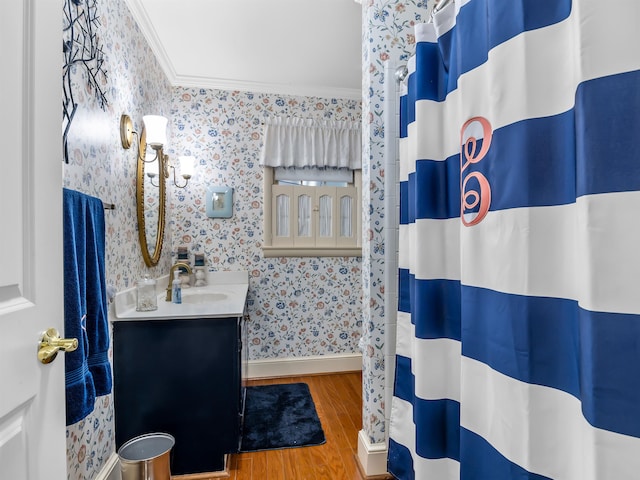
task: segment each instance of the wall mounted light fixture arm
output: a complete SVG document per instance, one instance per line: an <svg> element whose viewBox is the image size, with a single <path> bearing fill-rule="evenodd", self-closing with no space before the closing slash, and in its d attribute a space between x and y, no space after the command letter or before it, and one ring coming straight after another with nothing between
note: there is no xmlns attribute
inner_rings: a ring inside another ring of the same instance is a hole
<svg viewBox="0 0 640 480"><path fill-rule="evenodd" d="M126 114L122 114L120 124L120 135L122 147L125 149L129 149L133 144L134 137L139 139L136 143L138 148L137 157L137 161L141 161L147 163L151 163L158 159L162 159L165 163L168 160L162 151L163 145L162 143L147 143L147 131L144 125L140 134L133 129L133 124L131 118ZM146 157L147 146L151 147L155 152L156 154L154 158L147 160ZM168 178L168 172L164 175Z"/></svg>
<svg viewBox="0 0 640 480"><path fill-rule="evenodd" d="M189 180L192 176L192 172L194 168L195 158L191 156L180 156L179 159L181 175L185 180L184 186L177 183L176 168L174 165L169 164L169 166L173 171L173 182L176 187L180 188L184 188L188 185Z"/></svg>
<svg viewBox="0 0 640 480"><path fill-rule="evenodd" d="M185 188L187 185L191 176L189 175L182 175L185 180L185 181L184 185L179 185L177 182L176 170L175 166L171 165L168 166L173 170L173 181L174 185L178 188Z"/></svg>

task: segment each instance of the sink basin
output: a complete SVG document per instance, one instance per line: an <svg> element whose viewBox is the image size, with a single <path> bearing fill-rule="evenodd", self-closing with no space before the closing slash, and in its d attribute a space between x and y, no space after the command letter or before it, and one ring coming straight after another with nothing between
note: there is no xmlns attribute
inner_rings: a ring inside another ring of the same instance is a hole
<svg viewBox="0 0 640 480"><path fill-rule="evenodd" d="M186 288L182 290L182 304L175 304L165 301L168 276L160 277L157 282L158 308L152 311L136 311L136 288L131 288L118 293L115 299L115 316L114 321L125 320L156 320L218 318L237 317L243 315L245 307L248 288L248 271L217 271L207 273L206 281L207 285L203 286Z"/></svg>
<svg viewBox="0 0 640 480"><path fill-rule="evenodd" d="M183 303L195 304L199 304L219 301L224 300L229 296L223 293L219 293L207 292L208 293L187 294L183 293L182 298Z"/></svg>

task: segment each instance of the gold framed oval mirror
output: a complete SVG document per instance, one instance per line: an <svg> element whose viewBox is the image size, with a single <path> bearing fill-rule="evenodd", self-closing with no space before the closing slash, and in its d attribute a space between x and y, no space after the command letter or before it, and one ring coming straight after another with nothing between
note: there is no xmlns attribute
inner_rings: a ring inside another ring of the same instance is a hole
<svg viewBox="0 0 640 480"><path fill-rule="evenodd" d="M140 138L140 151L137 163L136 194L138 233L143 259L149 268L158 264L162 250L165 226L166 200L166 176L163 148L151 151L155 159L146 161L147 151L146 134L143 128Z"/></svg>

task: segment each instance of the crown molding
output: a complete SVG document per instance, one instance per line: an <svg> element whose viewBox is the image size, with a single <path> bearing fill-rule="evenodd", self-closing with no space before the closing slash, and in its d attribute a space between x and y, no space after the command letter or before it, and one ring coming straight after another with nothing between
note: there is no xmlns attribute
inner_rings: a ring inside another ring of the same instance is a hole
<svg viewBox="0 0 640 480"><path fill-rule="evenodd" d="M147 12L139 0L125 0L133 17L171 85L175 87L183 87L204 88L231 91L248 91L258 93L303 96L313 96L323 98L333 98L362 100L362 89L337 88L322 86L307 86L287 84L266 83L197 76L178 75L151 22Z"/></svg>
<svg viewBox="0 0 640 480"><path fill-rule="evenodd" d="M208 77L177 75L172 85L183 87L205 88L232 91L246 91L258 93L304 96L314 97L362 100L362 94L360 89L336 88L321 86L307 86L287 84L266 83L237 80L220 79Z"/></svg>

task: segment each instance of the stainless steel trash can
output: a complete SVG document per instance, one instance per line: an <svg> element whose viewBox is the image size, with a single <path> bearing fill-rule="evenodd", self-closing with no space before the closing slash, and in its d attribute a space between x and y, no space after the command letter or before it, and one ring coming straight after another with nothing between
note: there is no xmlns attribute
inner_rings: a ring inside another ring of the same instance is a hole
<svg viewBox="0 0 640 480"><path fill-rule="evenodd" d="M118 451L121 466L122 480L170 480L171 476L170 471L170 452L175 443L174 437L165 433L150 433L133 438L122 445Z"/></svg>

